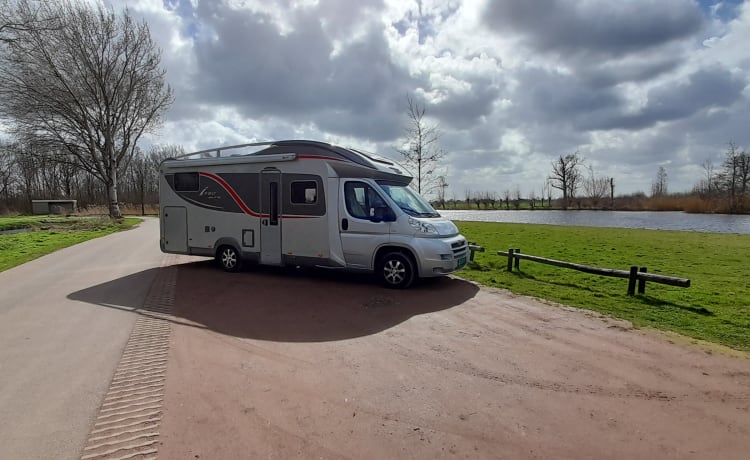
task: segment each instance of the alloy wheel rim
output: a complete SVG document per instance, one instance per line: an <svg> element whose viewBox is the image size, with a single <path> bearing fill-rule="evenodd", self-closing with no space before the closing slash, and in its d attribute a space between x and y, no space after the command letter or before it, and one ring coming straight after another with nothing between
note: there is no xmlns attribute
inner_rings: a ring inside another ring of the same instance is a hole
<svg viewBox="0 0 750 460"><path fill-rule="evenodd" d="M401 283L404 279L405 267L400 261L396 260L390 260L386 262L384 269L385 273L385 277L388 282L392 284L397 284Z"/></svg>
<svg viewBox="0 0 750 460"><path fill-rule="evenodd" d="M236 258L233 251L227 250L223 252L223 262L226 267L230 268L234 267L234 266L236 262Z"/></svg>

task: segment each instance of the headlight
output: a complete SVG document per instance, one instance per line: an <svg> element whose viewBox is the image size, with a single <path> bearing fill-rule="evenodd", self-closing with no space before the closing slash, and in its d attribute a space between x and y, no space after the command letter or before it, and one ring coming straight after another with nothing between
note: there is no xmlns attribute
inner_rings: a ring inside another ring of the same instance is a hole
<svg viewBox="0 0 750 460"><path fill-rule="evenodd" d="M409 217L409 225L416 229L418 232L428 234L438 234L437 230L434 225L417 220Z"/></svg>

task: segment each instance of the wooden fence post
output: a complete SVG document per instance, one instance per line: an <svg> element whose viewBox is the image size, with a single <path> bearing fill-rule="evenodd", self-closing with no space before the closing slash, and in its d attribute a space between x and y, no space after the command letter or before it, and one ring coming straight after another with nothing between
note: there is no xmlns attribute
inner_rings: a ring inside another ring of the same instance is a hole
<svg viewBox="0 0 750 460"><path fill-rule="evenodd" d="M630 268L627 295L631 296L635 295L636 283L637 279L638 267L636 266L631 266Z"/></svg>
<svg viewBox="0 0 750 460"><path fill-rule="evenodd" d="M644 294L645 292L646 280L641 278L640 280L639 278L638 289L638 293L640 294ZM644 273L648 272L647 271L647 267L640 267L639 272Z"/></svg>
<svg viewBox="0 0 750 460"><path fill-rule="evenodd" d="M512 272L513 266L514 253L514 249L508 249L508 255L507 270L508 272Z"/></svg>
<svg viewBox="0 0 750 460"><path fill-rule="evenodd" d="M521 270L520 269L520 257L515 257L514 266L517 271ZM521 250L518 248L515 249L515 254L520 254Z"/></svg>

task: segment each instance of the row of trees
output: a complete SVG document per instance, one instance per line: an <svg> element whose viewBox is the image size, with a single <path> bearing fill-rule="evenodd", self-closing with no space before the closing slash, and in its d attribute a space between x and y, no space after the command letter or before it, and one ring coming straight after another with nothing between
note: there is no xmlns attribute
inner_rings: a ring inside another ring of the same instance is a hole
<svg viewBox="0 0 750 460"><path fill-rule="evenodd" d="M714 208L721 211L740 213L750 211L750 198L749 194L750 188L750 152L740 150L734 142L730 142L722 162L717 168L710 160L703 163L704 176L694 186L693 193L699 196L708 203L712 203Z"/></svg>
<svg viewBox="0 0 750 460"><path fill-rule="evenodd" d="M111 217L121 217L119 192L132 187L132 177L127 178L125 187L121 186L121 174L132 174L148 157L137 154L139 139L146 133L158 128L166 111L173 101L172 89L165 83L165 72L160 65L160 50L155 46L146 23L135 21L127 10L119 13L79 0L0 0L0 116L16 143L4 145L0 179L5 183L0 192L7 206L20 196L27 200L35 196L83 196L83 201L100 200L103 193Z"/></svg>
<svg viewBox="0 0 750 460"><path fill-rule="evenodd" d="M669 194L668 189L668 174L664 166L659 166L651 186L651 199L664 201L668 199L681 200L691 205L670 204L671 208L678 209L700 211L742 213L750 211L750 153L740 149L731 141L724 159L718 168L710 160L703 163L704 175L694 187L692 193L681 193ZM614 178L597 175L592 167L585 165L584 159L577 152L562 156L552 162L552 172L548 178L546 186L562 191L561 207L566 208L571 206L601 208L605 207L614 208L623 203L630 207L637 201L644 205L645 194L636 194L616 199ZM686 198L697 197L704 202L697 206Z"/></svg>
<svg viewBox="0 0 750 460"><path fill-rule="evenodd" d="M31 147L18 143L0 143L0 213L30 213L32 199L76 199L81 209L107 202L108 192L104 183L97 177L75 163L77 158L71 157L64 161L58 161L63 152L44 151L37 147ZM120 202L139 207L141 213L146 213L146 206L158 204L158 165L163 159L183 154L181 146L156 146L146 153L136 149L127 164L121 165L117 172L118 181L117 192Z"/></svg>

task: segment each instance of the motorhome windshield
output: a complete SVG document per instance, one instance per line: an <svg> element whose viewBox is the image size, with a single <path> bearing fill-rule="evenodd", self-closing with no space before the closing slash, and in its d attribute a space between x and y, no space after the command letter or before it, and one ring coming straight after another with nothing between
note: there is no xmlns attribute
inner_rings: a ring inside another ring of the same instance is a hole
<svg viewBox="0 0 750 460"><path fill-rule="evenodd" d="M380 186L399 207L410 216L419 217L441 217L425 199L415 192L407 185L384 181L377 181Z"/></svg>

